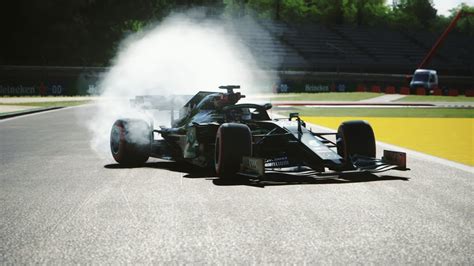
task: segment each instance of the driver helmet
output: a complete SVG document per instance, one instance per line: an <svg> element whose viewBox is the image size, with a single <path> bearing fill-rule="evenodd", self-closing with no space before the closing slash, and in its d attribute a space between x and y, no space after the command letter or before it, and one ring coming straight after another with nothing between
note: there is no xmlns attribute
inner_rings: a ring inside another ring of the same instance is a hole
<svg viewBox="0 0 474 266"><path fill-rule="evenodd" d="M229 99L227 95L226 94L222 94L220 95L215 97L214 100L214 105L216 109L221 109L225 106L229 104Z"/></svg>

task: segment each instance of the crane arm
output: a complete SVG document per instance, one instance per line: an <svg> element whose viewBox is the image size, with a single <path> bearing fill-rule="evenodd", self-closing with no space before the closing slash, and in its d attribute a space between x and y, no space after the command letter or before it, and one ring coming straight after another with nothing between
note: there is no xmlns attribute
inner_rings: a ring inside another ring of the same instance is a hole
<svg viewBox="0 0 474 266"><path fill-rule="evenodd" d="M428 53L424 58L418 67L418 69L424 68L431 60L437 50L441 45L443 43L447 36L457 24L458 21L463 17L467 16L474 15L474 13L466 11L460 10L453 19L448 26L435 43Z"/></svg>

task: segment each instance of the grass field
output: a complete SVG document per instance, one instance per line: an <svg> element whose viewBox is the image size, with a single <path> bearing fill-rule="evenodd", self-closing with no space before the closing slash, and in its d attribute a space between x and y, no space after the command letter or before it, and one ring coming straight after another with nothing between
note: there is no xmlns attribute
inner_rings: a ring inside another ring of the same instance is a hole
<svg viewBox="0 0 474 266"><path fill-rule="evenodd" d="M344 121L353 120L366 120L371 124L374 130L377 140L418 151L468 165L474 166L474 118L430 118L400 117L396 118L372 117L316 117L304 116L303 119L308 122L330 128L335 129Z"/></svg>
<svg viewBox="0 0 474 266"><path fill-rule="evenodd" d="M298 93L279 94L271 100L280 101L338 101L356 101L368 99L384 95L385 94L379 93L359 92L333 93L327 92L329 93Z"/></svg>
<svg viewBox="0 0 474 266"><path fill-rule="evenodd" d="M294 107L286 111L288 112L297 112L302 116L318 116L341 117L353 116L354 117L428 117L451 118L474 118L474 109L470 108L396 108L335 108L313 107Z"/></svg>
<svg viewBox="0 0 474 266"><path fill-rule="evenodd" d="M474 97L458 96L435 96L431 95L427 96L419 95L409 95L404 97L397 100L395 101L400 102L474 102Z"/></svg>

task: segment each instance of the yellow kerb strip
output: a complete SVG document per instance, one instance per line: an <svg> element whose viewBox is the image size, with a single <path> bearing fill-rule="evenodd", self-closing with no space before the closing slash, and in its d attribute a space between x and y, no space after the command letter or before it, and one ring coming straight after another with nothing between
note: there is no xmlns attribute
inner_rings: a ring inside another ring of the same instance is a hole
<svg viewBox="0 0 474 266"><path fill-rule="evenodd" d="M377 140L399 146L462 163L467 165L474 166L474 118L400 118L364 117L302 117L302 119L310 123L334 129L338 127L341 122L351 120L364 120L369 122L373 128Z"/></svg>

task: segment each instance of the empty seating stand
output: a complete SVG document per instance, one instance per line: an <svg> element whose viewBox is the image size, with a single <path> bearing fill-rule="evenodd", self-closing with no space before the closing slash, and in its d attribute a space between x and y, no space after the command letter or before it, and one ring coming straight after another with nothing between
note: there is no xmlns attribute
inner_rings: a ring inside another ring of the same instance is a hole
<svg viewBox="0 0 474 266"><path fill-rule="evenodd" d="M247 46L252 54L259 62L268 67L282 69L329 71L379 72L390 73L411 73L421 61L438 37L436 33L422 32L400 32L395 30L379 27L364 27L344 25L330 26L315 23L309 24L290 24L265 20L255 21L244 21L235 21L233 27L242 43ZM473 63L474 56L473 45L474 37L457 34L452 34L434 58L429 66L436 69L441 73L451 73L460 69L472 73L474 69Z"/></svg>
<svg viewBox="0 0 474 266"><path fill-rule="evenodd" d="M437 51L430 65L432 68L441 69L445 68L458 69L463 69L468 68L473 69L474 51L474 37L463 34L452 32L447 37ZM418 45L424 49L425 53L429 51L441 33L420 32L418 33L412 33L408 36Z"/></svg>
<svg viewBox="0 0 474 266"><path fill-rule="evenodd" d="M264 67L282 69L307 69L311 65L294 49L286 45L280 41L277 35L263 26L253 21L242 21L234 23L234 29L240 39L249 49L253 55Z"/></svg>

